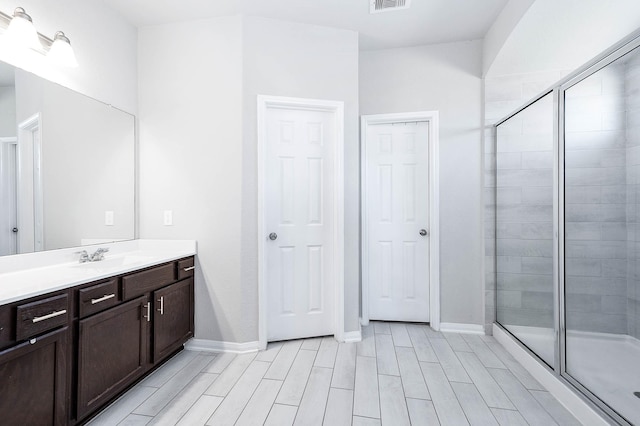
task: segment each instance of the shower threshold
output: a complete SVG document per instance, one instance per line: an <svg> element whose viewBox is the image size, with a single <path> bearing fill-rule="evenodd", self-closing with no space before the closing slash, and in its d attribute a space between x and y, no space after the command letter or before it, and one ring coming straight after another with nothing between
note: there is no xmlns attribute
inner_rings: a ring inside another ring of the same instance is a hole
<svg viewBox="0 0 640 426"><path fill-rule="evenodd" d="M567 331L566 344L566 372L633 424L640 424L640 393L637 388L640 381L640 340L628 335L578 331ZM554 330L549 328L505 325L507 329L543 359L554 359Z"/></svg>

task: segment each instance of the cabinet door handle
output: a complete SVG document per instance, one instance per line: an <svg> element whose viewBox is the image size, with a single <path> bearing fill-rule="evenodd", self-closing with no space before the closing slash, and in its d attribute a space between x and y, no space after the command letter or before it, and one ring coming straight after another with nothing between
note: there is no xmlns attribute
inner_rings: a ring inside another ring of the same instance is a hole
<svg viewBox="0 0 640 426"><path fill-rule="evenodd" d="M188 272L194 270L195 268L195 266L190 266L192 267L187 267L183 268L184 272Z"/></svg>
<svg viewBox="0 0 640 426"><path fill-rule="evenodd" d="M143 318L145 318L147 322L150 322L151 312L151 302L147 302L145 306L146 310L146 315L143 315Z"/></svg>
<svg viewBox="0 0 640 426"><path fill-rule="evenodd" d="M62 315L66 314L68 310L62 310L38 317L34 317L32 320L33 323L37 323L43 321Z"/></svg>
<svg viewBox="0 0 640 426"><path fill-rule="evenodd" d="M115 293L111 294L105 295L103 297L94 299L92 297L91 301L91 304L96 304L110 299L115 297Z"/></svg>
<svg viewBox="0 0 640 426"><path fill-rule="evenodd" d="M159 300L158 298L158 304L159 302L160 306L158 310L160 313L160 315L163 315L164 313L164 298L162 295Z"/></svg>

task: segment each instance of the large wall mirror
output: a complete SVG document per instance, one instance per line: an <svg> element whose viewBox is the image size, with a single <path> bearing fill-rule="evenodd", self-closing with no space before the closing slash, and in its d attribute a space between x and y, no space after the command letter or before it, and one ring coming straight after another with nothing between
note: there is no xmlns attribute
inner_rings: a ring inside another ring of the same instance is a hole
<svg viewBox="0 0 640 426"><path fill-rule="evenodd" d="M134 116L103 103L4 63L0 63L0 256L130 239L135 237L135 132Z"/></svg>

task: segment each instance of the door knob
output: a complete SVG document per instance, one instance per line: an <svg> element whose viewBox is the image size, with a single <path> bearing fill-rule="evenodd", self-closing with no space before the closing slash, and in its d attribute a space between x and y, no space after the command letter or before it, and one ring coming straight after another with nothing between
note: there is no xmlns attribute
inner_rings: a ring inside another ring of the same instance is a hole
<svg viewBox="0 0 640 426"><path fill-rule="evenodd" d="M270 233L269 235L269 239L273 241L274 240L276 240L278 236L277 235L276 233Z"/></svg>
<svg viewBox="0 0 640 426"><path fill-rule="evenodd" d="M18 232L18 228L14 227L12 230L13 233L17 233Z"/></svg>
<svg viewBox="0 0 640 426"><path fill-rule="evenodd" d="M428 235L428 231L425 229L421 229L419 232L420 235L422 236L426 236Z"/></svg>

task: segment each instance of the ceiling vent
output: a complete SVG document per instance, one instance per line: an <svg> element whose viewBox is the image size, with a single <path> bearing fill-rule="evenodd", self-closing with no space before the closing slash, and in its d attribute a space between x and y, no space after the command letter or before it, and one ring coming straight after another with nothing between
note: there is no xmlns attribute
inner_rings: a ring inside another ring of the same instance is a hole
<svg viewBox="0 0 640 426"><path fill-rule="evenodd" d="M400 10L409 8L411 0L370 0L370 13L376 13L383 12Z"/></svg>

